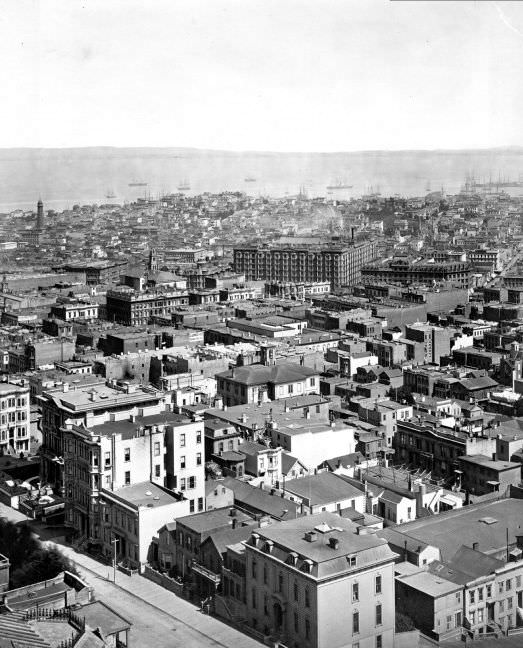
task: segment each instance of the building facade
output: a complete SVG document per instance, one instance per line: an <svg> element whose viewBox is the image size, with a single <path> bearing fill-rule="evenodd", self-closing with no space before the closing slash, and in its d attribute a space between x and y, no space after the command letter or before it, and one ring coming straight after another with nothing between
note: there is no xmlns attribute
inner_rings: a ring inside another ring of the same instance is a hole
<svg viewBox="0 0 523 648"><path fill-rule="evenodd" d="M236 272L245 274L246 280L264 280L270 282L310 283L327 282L333 287L352 285L360 280L362 266L376 257L377 245L375 241L371 240L363 243L342 245L336 244L294 246L269 246L234 249L234 268Z"/></svg>

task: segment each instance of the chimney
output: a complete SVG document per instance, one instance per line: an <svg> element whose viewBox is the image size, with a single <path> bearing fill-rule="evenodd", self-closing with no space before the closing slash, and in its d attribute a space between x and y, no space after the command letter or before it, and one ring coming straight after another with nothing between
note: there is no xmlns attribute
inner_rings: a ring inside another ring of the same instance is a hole
<svg viewBox="0 0 523 648"><path fill-rule="evenodd" d="M495 451L493 454L492 452L492 461L496 461L497 460L497 456Z"/></svg>
<svg viewBox="0 0 523 648"><path fill-rule="evenodd" d="M479 542L474 542L472 546L472 547L474 551L478 551L479 549Z"/></svg>
<svg viewBox="0 0 523 648"><path fill-rule="evenodd" d="M330 538L329 539L329 547L336 550L339 546L339 539L332 537Z"/></svg>
<svg viewBox="0 0 523 648"><path fill-rule="evenodd" d="M313 531L311 531L305 533L305 538L304 538L306 541L311 543L316 541L317 539L317 533Z"/></svg>
<svg viewBox="0 0 523 648"><path fill-rule="evenodd" d="M69 390L69 384L66 382L64 382L62 386L62 389L63 393L67 393Z"/></svg>
<svg viewBox="0 0 523 648"><path fill-rule="evenodd" d="M236 529L237 523L237 518L233 518L232 521L232 528L233 530Z"/></svg>

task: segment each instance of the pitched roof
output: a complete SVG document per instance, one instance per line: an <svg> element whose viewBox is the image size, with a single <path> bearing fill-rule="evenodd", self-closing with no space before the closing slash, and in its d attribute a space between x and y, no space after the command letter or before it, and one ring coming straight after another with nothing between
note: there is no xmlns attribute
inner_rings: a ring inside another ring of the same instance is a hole
<svg viewBox="0 0 523 648"><path fill-rule="evenodd" d="M266 514L278 520L286 520L296 518L300 507L298 503L272 495L260 488L256 488L245 482L227 476L222 483L233 490L235 502L237 502L239 507L245 507L262 514Z"/></svg>
<svg viewBox="0 0 523 648"><path fill-rule="evenodd" d="M326 504L344 499L362 497L363 493L358 489L335 474L330 472L324 472L314 475L310 475L287 481L285 487L287 491L305 499L309 500L311 506Z"/></svg>
<svg viewBox="0 0 523 648"><path fill-rule="evenodd" d="M246 385L256 385L268 383L282 384L304 380L305 378L318 375L318 371L309 368L298 364L286 363L278 365L268 366L258 364L241 367L237 367L231 370L217 374L216 378L227 378Z"/></svg>

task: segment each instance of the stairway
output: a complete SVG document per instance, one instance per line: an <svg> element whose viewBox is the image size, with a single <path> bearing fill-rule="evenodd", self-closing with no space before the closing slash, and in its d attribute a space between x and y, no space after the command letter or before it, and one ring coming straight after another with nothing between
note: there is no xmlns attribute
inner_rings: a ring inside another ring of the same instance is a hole
<svg viewBox="0 0 523 648"><path fill-rule="evenodd" d="M0 615L0 637L6 640L15 642L14 645L21 648L51 648L50 644L42 638L30 624L30 623L23 618L25 612L9 612Z"/></svg>

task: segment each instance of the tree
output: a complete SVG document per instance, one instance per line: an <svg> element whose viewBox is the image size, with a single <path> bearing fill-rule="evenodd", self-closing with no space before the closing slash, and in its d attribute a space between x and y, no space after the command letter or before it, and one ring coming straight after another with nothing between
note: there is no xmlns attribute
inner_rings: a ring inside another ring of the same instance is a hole
<svg viewBox="0 0 523 648"><path fill-rule="evenodd" d="M411 388L404 385L397 388L392 388L388 391L387 395L391 398L398 402L404 401L409 405L415 405L415 400L413 396Z"/></svg>
<svg viewBox="0 0 523 648"><path fill-rule="evenodd" d="M35 536L27 524L16 525L6 520L0 520L0 544L2 551L9 559L11 567L10 572L10 588L16 588L53 578L63 571L69 571L77 575L75 567L66 557L57 550L45 548Z"/></svg>
<svg viewBox="0 0 523 648"><path fill-rule="evenodd" d="M398 633L404 632L408 632L416 629L415 625L412 619L408 615L396 612L395 617L395 631Z"/></svg>

